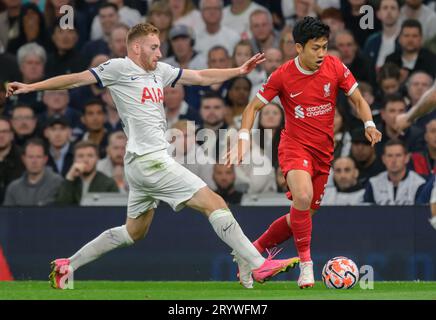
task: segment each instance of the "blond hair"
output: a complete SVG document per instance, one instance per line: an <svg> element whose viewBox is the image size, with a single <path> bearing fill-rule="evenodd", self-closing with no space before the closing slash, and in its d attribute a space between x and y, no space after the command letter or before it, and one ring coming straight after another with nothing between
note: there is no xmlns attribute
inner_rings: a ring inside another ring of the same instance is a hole
<svg viewBox="0 0 436 320"><path fill-rule="evenodd" d="M159 29L157 28L153 25L149 23L139 23L131 28L128 33L127 36L127 44L131 43L132 41L137 39L137 38L151 34L159 35Z"/></svg>

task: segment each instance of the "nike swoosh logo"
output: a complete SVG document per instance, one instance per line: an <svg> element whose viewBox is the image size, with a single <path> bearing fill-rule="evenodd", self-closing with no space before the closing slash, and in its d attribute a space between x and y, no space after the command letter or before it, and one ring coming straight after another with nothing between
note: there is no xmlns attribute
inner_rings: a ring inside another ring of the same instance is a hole
<svg viewBox="0 0 436 320"><path fill-rule="evenodd" d="M290 92L290 97L293 98L301 94L303 92L300 92L295 94L291 93Z"/></svg>
<svg viewBox="0 0 436 320"><path fill-rule="evenodd" d="M132 82L133 81L139 78L140 77L131 77Z"/></svg>
<svg viewBox="0 0 436 320"><path fill-rule="evenodd" d="M223 229L224 233L225 232L233 225L233 221L228 227L224 228Z"/></svg>

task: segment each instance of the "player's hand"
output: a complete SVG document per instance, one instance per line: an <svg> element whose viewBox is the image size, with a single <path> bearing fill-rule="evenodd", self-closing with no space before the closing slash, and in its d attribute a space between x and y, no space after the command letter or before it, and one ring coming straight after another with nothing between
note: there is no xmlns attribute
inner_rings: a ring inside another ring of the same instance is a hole
<svg viewBox="0 0 436 320"><path fill-rule="evenodd" d="M409 121L408 116L406 113L402 113L404 114L400 114L395 117L394 129L401 134L404 134L404 130L411 126L411 122Z"/></svg>
<svg viewBox="0 0 436 320"><path fill-rule="evenodd" d="M66 176L66 179L70 181L73 181L83 173L85 169L85 164L80 162L75 162L71 167Z"/></svg>
<svg viewBox="0 0 436 320"><path fill-rule="evenodd" d="M249 73L254 69L261 63L265 61L264 53L258 53L252 57L248 60L241 66L239 67L240 71L240 75L245 75Z"/></svg>
<svg viewBox="0 0 436 320"><path fill-rule="evenodd" d="M382 135L380 131L379 131L374 127L367 127L365 130L365 135L369 142L370 141L371 143L372 148L376 143L380 142L382 138Z"/></svg>
<svg viewBox="0 0 436 320"><path fill-rule="evenodd" d="M18 82L12 82L7 85L6 97L9 97L13 95L22 94L28 93L33 91L32 87L30 85Z"/></svg>
<svg viewBox="0 0 436 320"><path fill-rule="evenodd" d="M243 157L250 147L250 141L248 140L238 139L238 143L232 147L225 157L225 164L227 167L231 167L231 165L239 165L242 161Z"/></svg>

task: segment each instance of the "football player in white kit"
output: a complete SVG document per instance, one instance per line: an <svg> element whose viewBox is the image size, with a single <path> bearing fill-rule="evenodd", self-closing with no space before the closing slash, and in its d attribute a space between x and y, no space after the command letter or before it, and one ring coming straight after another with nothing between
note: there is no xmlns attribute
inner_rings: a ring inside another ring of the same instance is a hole
<svg viewBox="0 0 436 320"><path fill-rule="evenodd" d="M125 158L125 171L130 190L128 200L127 219L124 225L107 230L90 242L69 258L57 259L51 263L50 283L53 288L63 289L64 285L61 280L79 268L113 249L130 245L145 237L152 221L155 209L160 200L166 201L176 212L186 206L196 209L206 216L218 236L231 247L236 255L250 265L253 277L257 282L262 282L273 276L294 266L299 262L298 258L275 260L271 256L266 259L260 254L245 235L223 199L215 193L198 177L173 160L167 153L168 142L165 138L166 122L163 104L163 88L177 83L187 85L210 85L214 83L221 83L231 78L249 73L260 63L264 61L264 55L258 53L240 67L227 69L183 70L158 61L161 57L159 35L159 30L150 24L142 23L131 28L127 37L128 56L124 58L111 59L95 68L83 72L59 76L31 84L15 82L9 83L7 89L7 96L41 90L67 89L97 83L101 86L108 88L114 100L128 139Z"/></svg>

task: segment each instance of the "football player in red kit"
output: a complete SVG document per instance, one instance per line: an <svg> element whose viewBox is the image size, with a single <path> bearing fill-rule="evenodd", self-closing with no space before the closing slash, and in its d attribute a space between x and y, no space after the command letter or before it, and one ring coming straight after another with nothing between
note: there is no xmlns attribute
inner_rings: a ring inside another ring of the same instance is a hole
<svg viewBox="0 0 436 320"><path fill-rule="evenodd" d="M240 163L245 152L249 149L250 133L257 111L278 95L285 112L285 128L282 132L278 151L280 167L286 180L289 191L288 196L293 202L288 223L285 215L273 222L270 228L254 243L260 252L266 247L283 242L293 235L295 244L301 261L298 283L300 288L314 287L313 266L310 250L312 227L311 214L319 208L333 158L334 144L333 136L334 128L334 117L337 94L340 89L349 97L364 125L366 137L373 145L381 140L381 133L377 130L373 121L370 108L358 89L358 84L348 68L336 57L327 55L327 45L330 31L329 27L316 18L306 17L295 25L293 32L298 57L288 61L275 70L244 111L237 146L233 146L227 155L227 163ZM234 259L238 262L240 282L247 287L252 287L250 272L244 272L245 262L236 254Z"/></svg>

